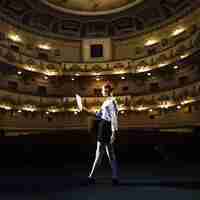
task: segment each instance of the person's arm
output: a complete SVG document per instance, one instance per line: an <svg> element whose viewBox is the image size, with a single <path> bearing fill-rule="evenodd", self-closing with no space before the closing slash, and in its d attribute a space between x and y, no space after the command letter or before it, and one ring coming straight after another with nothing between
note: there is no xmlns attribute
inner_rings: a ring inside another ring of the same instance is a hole
<svg viewBox="0 0 200 200"><path fill-rule="evenodd" d="M113 141L115 140L118 129L118 110L117 105L115 101L112 102L111 111L111 127L112 133L111 138L111 142L115 142Z"/></svg>

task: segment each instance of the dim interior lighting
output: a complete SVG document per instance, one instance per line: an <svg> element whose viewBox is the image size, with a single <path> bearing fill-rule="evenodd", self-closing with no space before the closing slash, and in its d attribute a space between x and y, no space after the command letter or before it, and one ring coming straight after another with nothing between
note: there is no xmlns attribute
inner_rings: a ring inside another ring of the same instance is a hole
<svg viewBox="0 0 200 200"><path fill-rule="evenodd" d="M174 103L170 101L167 101L157 106L160 108L165 108L166 109L170 107L174 106Z"/></svg>
<svg viewBox="0 0 200 200"><path fill-rule="evenodd" d="M167 65L167 63L161 63L160 62L159 67L163 67Z"/></svg>
<svg viewBox="0 0 200 200"><path fill-rule="evenodd" d="M181 109L181 106L179 105L178 104L177 109Z"/></svg>
<svg viewBox="0 0 200 200"><path fill-rule="evenodd" d="M149 107L140 106L135 109L139 111L147 110L148 108Z"/></svg>
<svg viewBox="0 0 200 200"><path fill-rule="evenodd" d="M115 73L113 74L123 74L127 73L123 70L117 70L113 72Z"/></svg>
<svg viewBox="0 0 200 200"><path fill-rule="evenodd" d="M131 110L134 110L134 106L131 106Z"/></svg>
<svg viewBox="0 0 200 200"><path fill-rule="evenodd" d="M159 42L158 41L157 39L152 39L148 40L145 44L145 46L150 46L155 44Z"/></svg>
<svg viewBox="0 0 200 200"><path fill-rule="evenodd" d="M98 77L97 76L96 81L100 81L100 78Z"/></svg>
<svg viewBox="0 0 200 200"><path fill-rule="evenodd" d="M149 73L147 73L148 76L152 76L151 75L150 71Z"/></svg>
<svg viewBox="0 0 200 200"><path fill-rule="evenodd" d="M59 109L54 107L54 106L50 107L49 107L47 112L48 112L51 113L49 112L54 113L59 112Z"/></svg>
<svg viewBox="0 0 200 200"><path fill-rule="evenodd" d="M36 106L32 105L31 105L27 104L29 105L24 105L22 108L22 110L27 111L33 112L37 110Z"/></svg>
<svg viewBox="0 0 200 200"><path fill-rule="evenodd" d="M8 36L9 39L15 42L22 42L22 40L18 34L11 32L13 33L9 33Z"/></svg>
<svg viewBox="0 0 200 200"><path fill-rule="evenodd" d="M0 104L0 108L7 110L11 110L13 108L10 106L6 105L2 104L1 106Z"/></svg>
<svg viewBox="0 0 200 200"><path fill-rule="evenodd" d="M178 69L178 66L176 65L172 68L177 69Z"/></svg>
<svg viewBox="0 0 200 200"><path fill-rule="evenodd" d="M194 100L192 99L188 100L185 100L181 102L181 105L183 105L194 102Z"/></svg>
<svg viewBox="0 0 200 200"><path fill-rule="evenodd" d="M150 70L152 69L148 66L138 66L137 68L137 72L145 72Z"/></svg>
<svg viewBox="0 0 200 200"><path fill-rule="evenodd" d="M43 72L45 75L52 76L58 75L58 72L56 71L50 70L46 70Z"/></svg>
<svg viewBox="0 0 200 200"><path fill-rule="evenodd" d="M45 50L50 50L51 48L52 47L48 44L40 44L39 43L38 48Z"/></svg>
<svg viewBox="0 0 200 200"><path fill-rule="evenodd" d="M25 64L24 66L23 64L23 68L28 70L31 71L36 71L36 69L34 69L34 66Z"/></svg>
<svg viewBox="0 0 200 200"><path fill-rule="evenodd" d="M120 78L123 80L127 79L123 76Z"/></svg>
<svg viewBox="0 0 200 200"><path fill-rule="evenodd" d="M123 114L126 112L123 110L121 110L120 113Z"/></svg>
<svg viewBox="0 0 200 200"><path fill-rule="evenodd" d="M189 54L183 54L185 55L181 55L180 58L183 59L189 56Z"/></svg>
<svg viewBox="0 0 200 200"><path fill-rule="evenodd" d="M49 111L46 111L47 116L49 113Z"/></svg>
<svg viewBox="0 0 200 200"><path fill-rule="evenodd" d="M184 32L185 30L185 28L183 27L181 27L176 29L172 32L172 36L176 36Z"/></svg>
<svg viewBox="0 0 200 200"><path fill-rule="evenodd" d="M20 75L23 73L20 71L18 71L17 74Z"/></svg>
<svg viewBox="0 0 200 200"><path fill-rule="evenodd" d="M74 111L74 115L77 115L79 113L76 111Z"/></svg>
<svg viewBox="0 0 200 200"><path fill-rule="evenodd" d="M170 106L166 105L161 105L158 107L162 108L166 108L166 109Z"/></svg>
<svg viewBox="0 0 200 200"><path fill-rule="evenodd" d="M99 72L98 72L91 73L95 76L99 76L101 74Z"/></svg>

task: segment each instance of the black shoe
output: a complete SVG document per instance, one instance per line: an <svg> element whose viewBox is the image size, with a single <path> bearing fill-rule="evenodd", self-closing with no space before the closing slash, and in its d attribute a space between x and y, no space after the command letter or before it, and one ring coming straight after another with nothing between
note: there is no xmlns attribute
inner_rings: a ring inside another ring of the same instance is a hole
<svg viewBox="0 0 200 200"><path fill-rule="evenodd" d="M112 181L112 185L114 186L118 186L119 184L119 180L117 178L113 178Z"/></svg>
<svg viewBox="0 0 200 200"><path fill-rule="evenodd" d="M95 184L95 179L91 177L92 178L88 177L87 181L88 179L88 184L91 185Z"/></svg>

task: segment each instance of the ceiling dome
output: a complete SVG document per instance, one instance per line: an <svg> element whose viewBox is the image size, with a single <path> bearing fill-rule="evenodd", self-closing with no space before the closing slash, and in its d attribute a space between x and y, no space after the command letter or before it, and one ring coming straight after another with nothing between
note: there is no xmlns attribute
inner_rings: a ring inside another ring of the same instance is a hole
<svg viewBox="0 0 200 200"><path fill-rule="evenodd" d="M140 3L144 1L145 0L40 0L44 3L59 10L61 10L65 12L82 15L102 15L109 14L121 11L131 7Z"/></svg>
<svg viewBox="0 0 200 200"><path fill-rule="evenodd" d="M33 32L42 36L60 39L79 40L85 38L106 38L111 37L117 39L123 39L129 37L133 37L139 34L148 33L171 23L179 22L177 20L190 15L199 8L199 1L183 0L127 0L90 0L92 2L102 2L101 6L94 8L90 7L86 2L89 2L89 0L36 0L32 1L26 0L22 0L18 2L8 0L4 0L0 2L0 20L6 22L29 32ZM76 8L73 2L80 2Z"/></svg>

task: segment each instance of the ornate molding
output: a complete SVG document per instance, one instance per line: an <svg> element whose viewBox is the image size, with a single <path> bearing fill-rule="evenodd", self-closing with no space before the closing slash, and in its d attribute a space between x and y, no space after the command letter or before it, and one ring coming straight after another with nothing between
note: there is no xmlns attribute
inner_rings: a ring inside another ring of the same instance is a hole
<svg viewBox="0 0 200 200"><path fill-rule="evenodd" d="M166 21L172 20L171 22L190 13L199 7L199 2L196 0L193 1L189 0L178 0L175 2L168 0L150 0L140 6L127 9L119 14L112 14L108 16L96 16L94 17L80 16L59 12L43 4L38 0L32 1L22 0L16 4L16 3L10 0L5 0L0 2L0 17L8 22L13 24L18 27L44 36L67 39L77 39L94 36L92 37L111 37L118 36L119 32L121 36L143 31L147 29L153 29L156 25L161 24Z"/></svg>

